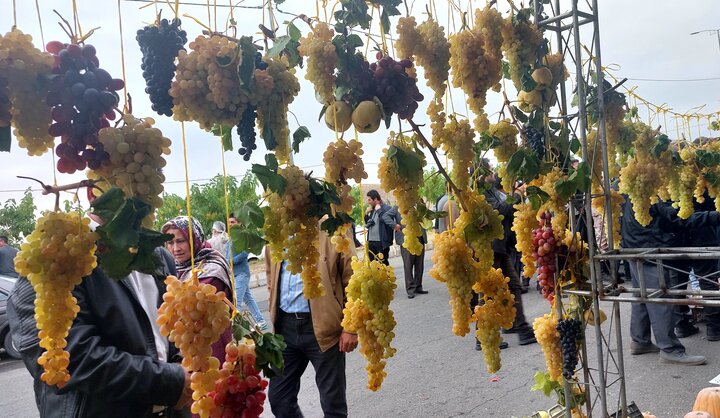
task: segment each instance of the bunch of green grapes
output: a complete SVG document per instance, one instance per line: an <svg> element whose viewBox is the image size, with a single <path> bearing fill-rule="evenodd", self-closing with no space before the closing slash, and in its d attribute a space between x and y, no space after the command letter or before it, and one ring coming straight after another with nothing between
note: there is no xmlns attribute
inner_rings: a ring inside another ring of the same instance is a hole
<svg viewBox="0 0 720 418"><path fill-rule="evenodd" d="M442 136L445 126L446 116L442 99L435 97L430 102L428 105L427 112L430 122L432 137L431 139L433 147L438 148L442 146Z"/></svg>
<svg viewBox="0 0 720 418"><path fill-rule="evenodd" d="M408 16L406 17L400 17L397 22L396 29L398 36L395 42L395 49L399 58L404 59L411 59L415 55L417 50L424 47L421 36L417 28L417 23L414 16Z"/></svg>
<svg viewBox="0 0 720 418"><path fill-rule="evenodd" d="M300 91L300 84L295 74L295 70L289 67L286 57L276 57L267 60L268 68L264 70L273 80L272 90L266 95L258 95L257 102L257 123L262 137L267 140L266 136L269 132L277 143L274 151L279 162L284 163L289 162L290 150L288 140L290 133L288 122L288 114L289 106Z"/></svg>
<svg viewBox="0 0 720 418"><path fill-rule="evenodd" d="M307 69L305 78L312 83L318 96L322 99L325 104L331 104L334 100L334 89L336 77L334 73L338 63L338 58L335 46L332 42L334 36L334 32L327 23L320 22L315 25L306 37L301 38L298 50L301 56L307 57Z"/></svg>
<svg viewBox="0 0 720 418"><path fill-rule="evenodd" d="M470 176L470 169L473 163L473 153L468 151L472 149L475 132L469 122L464 119L459 121L452 116L449 121L445 126L443 130L437 137L444 152L453 163L451 174L452 180L459 189L463 190L469 188Z"/></svg>
<svg viewBox="0 0 720 418"><path fill-rule="evenodd" d="M501 57L487 53L485 49L485 39L480 31L467 29L450 36L450 64L453 77L453 87L462 88L467 95L467 102L469 107L477 116L474 122L474 127L481 132L486 131L490 124L484 109L487 102L487 91L499 82L502 76L502 66Z"/></svg>
<svg viewBox="0 0 720 418"><path fill-rule="evenodd" d="M99 131L98 141L103 145L105 152L109 154L109 160L99 167L88 172L88 179L102 179L113 186L119 187L128 196L137 196L153 208L150 215L143 222L153 223L155 210L162 206L163 183L165 179L162 169L167 164L164 155L170 155L171 140L163 135L159 129L153 127L154 122L152 118L140 119L126 113L123 117L125 125L120 128L105 127Z"/></svg>
<svg viewBox="0 0 720 418"><path fill-rule="evenodd" d="M425 164L424 155L407 144L402 136L396 136L391 131L391 137L387 143L389 148L384 149L378 169L378 175L383 189L394 194L397 200L399 211L402 217L404 240L403 246L412 254L419 255L424 248L419 239L422 234L422 220L416 206L421 203L420 188L423 182L423 168ZM392 147L399 149L405 155L422 163L417 165L417 169L411 172L406 168L400 169L398 160L396 156L389 156L389 152Z"/></svg>
<svg viewBox="0 0 720 418"><path fill-rule="evenodd" d="M465 193L462 197L466 207L461 211L455 227L458 232L464 233L468 243L474 251L474 257L480 264L480 271L487 271L492 267L494 259L494 253L491 247L491 241L503 238L504 234L502 223L503 216L488 203L484 195L475 193Z"/></svg>
<svg viewBox="0 0 720 418"><path fill-rule="evenodd" d="M506 23L502 28L502 33L503 37L502 48L505 57L509 64L509 72L512 80L518 91L522 91L522 83L521 78L522 74L534 67L536 60L538 47L543 43L543 34L536 26L525 19L513 18L512 16L508 16Z"/></svg>
<svg viewBox="0 0 720 418"><path fill-rule="evenodd" d="M567 202L559 197L555 187L557 183L566 177L560 168L556 166L548 173L543 174L528 184L531 186L536 186L540 188L550 196L539 208L538 213L549 212L552 214L551 226L557 242L564 241L567 233L568 223L568 214L566 206Z"/></svg>
<svg viewBox="0 0 720 418"><path fill-rule="evenodd" d="M488 132L488 134L496 138L500 141L500 145L493 149L494 154L499 162L508 162L510 158L518 149L517 136L519 132L517 128L506 118L495 124L490 125Z"/></svg>
<svg viewBox="0 0 720 418"><path fill-rule="evenodd" d="M90 219L82 217L77 213L46 212L38 220L35 229L27 238L27 242L23 244L15 259L15 268L20 275L27 277L36 293L35 304L35 317L38 330L39 346L45 350L39 358L37 363L45 369L41 376L42 382L62 388L70 379L68 369L70 354L65 349L68 332L80 309L71 291L97 266L95 241L100 237L89 228Z"/></svg>
<svg viewBox="0 0 720 418"><path fill-rule="evenodd" d="M331 243L335 246L335 250L346 255L353 255L354 243L353 239L348 235L351 230L351 224L344 224L337 229L331 238Z"/></svg>
<svg viewBox="0 0 720 418"><path fill-rule="evenodd" d="M464 336L469 332L472 319L472 313L470 306L473 286L480 280L483 273L482 266L474 259L472 250L462 236L460 229L446 231L434 237L434 251L432 256L433 266L430 272L431 277L446 284L450 298L453 323L452 329L453 335Z"/></svg>
<svg viewBox="0 0 720 418"><path fill-rule="evenodd" d="M43 85L42 76L50 75L54 60L52 55L41 51L33 45L31 36L23 33L18 29L14 29L4 35L0 35L0 80L0 126L7 126L10 122L15 128L14 133L21 147L26 149L29 155L41 155L53 147L54 138L48 133L48 129L52 123L51 109L46 100L47 92L47 86Z"/></svg>
<svg viewBox="0 0 720 418"><path fill-rule="evenodd" d="M191 373L191 387L194 401L190 411L204 418L209 416L213 406L213 400L209 395L214 389L215 383L220 376L219 370L220 361L212 355L211 346L230 325L230 312L223 292L218 292L214 286L199 282L194 270L191 279L182 282L176 276L168 276L165 281L167 290L163 297L163 303L158 310L157 324L159 325L161 334L167 337L178 348L183 359L182 366Z"/></svg>
<svg viewBox="0 0 720 418"><path fill-rule="evenodd" d="M487 369L489 373L496 373L501 367L500 351L501 335L501 328L511 328L515 317L514 296L510 291L508 285L509 279L505 277L500 269L492 268L487 273L483 274L481 280L474 286L474 290L482 295L483 303L477 306L474 313L477 325L476 335L482 346Z"/></svg>
<svg viewBox="0 0 720 418"><path fill-rule="evenodd" d="M168 92L173 99L173 119L183 121L197 121L200 127L208 131L216 124L231 126L236 125L242 118L244 112L251 100L241 85L237 73L237 67L241 58L237 43L225 37L216 35L209 37L200 35L189 44L190 52L183 50L179 51L175 78ZM221 65L218 61L228 61L229 65Z"/></svg>
<svg viewBox="0 0 720 418"><path fill-rule="evenodd" d="M325 294L325 289L321 282L321 276L318 267L318 263L320 259L319 248L319 237L318 218L305 216L291 221L299 225L289 239L288 254L288 270L294 273L300 273L303 284L303 293L306 299L311 299ZM299 270L292 267L300 265Z"/></svg>
<svg viewBox="0 0 720 418"><path fill-rule="evenodd" d="M366 369L368 376L367 388L376 392L381 386L383 381L387 374L385 370L386 361L395 354L396 350L390 346L395 336L394 330L396 325L393 313L389 306L393 298L396 285L396 280L393 268L385 265L376 259L370 262L365 260L361 261L353 256L352 265L353 274L346 289L347 299L343 313L342 328L348 332L357 333L360 346L360 351L367 361Z"/></svg>
<svg viewBox="0 0 720 418"><path fill-rule="evenodd" d="M681 219L686 219L694 213L694 208L693 199L694 195L699 195L702 201L705 189L704 180L702 175L694 163L696 156L696 150L691 147L686 147L680 151L680 156L682 163L677 169L677 175L666 185L670 199L674 202L673 206L679 208L678 215Z"/></svg>
<svg viewBox="0 0 720 418"><path fill-rule="evenodd" d="M484 41L484 45L485 53L500 59L502 58L502 49L503 36L502 31L506 23L499 11L493 7L487 6L483 9L476 9L475 14L475 31L481 34ZM500 86L496 83L495 88Z"/></svg>
<svg viewBox="0 0 720 418"><path fill-rule="evenodd" d="M325 168L325 180L334 184L347 184L347 180L351 179L358 183L368 178L362 159L363 152L362 147L362 143L354 139L347 141L339 138L337 141L329 143L323 155L323 160Z"/></svg>
<svg viewBox="0 0 720 418"><path fill-rule="evenodd" d="M523 276L530 278L536 271L534 260L532 256L534 249L534 230L537 226L537 211L533 209L532 204L528 201L514 205L515 210L512 228L512 230L516 235L516 249L521 255L521 261L524 267L522 272Z"/></svg>
<svg viewBox="0 0 720 418"><path fill-rule="evenodd" d="M557 329L558 319L554 313L549 313L535 319L533 326L536 338L542 349L545 358L547 370L551 380L561 383L563 367L563 359L562 355L559 331Z"/></svg>
<svg viewBox="0 0 720 418"><path fill-rule="evenodd" d="M399 56L406 59L416 58L417 64L423 67L427 84L434 92L436 98L442 99L445 93L449 73L450 45L444 33L444 28L434 20L430 19L417 26L414 17L404 17L398 22L397 31L399 36L395 46Z"/></svg>

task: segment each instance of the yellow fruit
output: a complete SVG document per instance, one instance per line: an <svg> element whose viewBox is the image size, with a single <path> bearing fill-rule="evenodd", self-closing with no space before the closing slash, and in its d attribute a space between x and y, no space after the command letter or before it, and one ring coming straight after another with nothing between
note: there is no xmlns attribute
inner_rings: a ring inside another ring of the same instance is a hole
<svg viewBox="0 0 720 418"><path fill-rule="evenodd" d="M585 318L586 322L590 325L595 325L595 321L594 314L592 310L588 310L585 314ZM606 314L600 308L600 323L602 324L607 318Z"/></svg>
<svg viewBox="0 0 720 418"><path fill-rule="evenodd" d="M334 131L340 132L344 132L352 125L352 116L353 112L350 105L343 101L337 101L328 107L324 115L324 119L327 127Z"/></svg>
<svg viewBox="0 0 720 418"><path fill-rule="evenodd" d="M531 111L535 107L541 107L543 101L541 92L537 90L535 90L528 92L520 91L518 95L518 100L520 109L524 111Z"/></svg>
<svg viewBox="0 0 720 418"><path fill-rule="evenodd" d="M535 69L531 75L532 79L537 83L542 86L547 86L551 84L553 79L552 74L549 68L545 67L542 67Z"/></svg>
<svg viewBox="0 0 720 418"><path fill-rule="evenodd" d="M364 101L359 103L352 114L352 122L358 132L365 133L371 133L376 131L379 127L382 120L382 114L378 105L372 101Z"/></svg>

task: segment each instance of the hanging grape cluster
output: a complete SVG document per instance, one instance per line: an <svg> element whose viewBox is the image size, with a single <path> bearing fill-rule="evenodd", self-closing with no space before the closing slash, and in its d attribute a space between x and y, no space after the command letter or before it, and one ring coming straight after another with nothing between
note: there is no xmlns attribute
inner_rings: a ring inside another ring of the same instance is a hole
<svg viewBox="0 0 720 418"><path fill-rule="evenodd" d="M560 335L558 329L558 321L557 316L553 313L548 313L535 319L533 326L535 336L542 349L545 358L547 370L551 380L559 382L562 377L563 369L563 357L561 349Z"/></svg>
<svg viewBox="0 0 720 418"><path fill-rule="evenodd" d="M397 61L390 57L378 52L377 55L378 62L370 64L370 69L373 73L376 84L375 96L382 102L386 115L396 114L402 119L411 119L418 107L418 103L424 99L423 95L418 91L416 75L414 74L413 63L408 59Z"/></svg>
<svg viewBox="0 0 720 418"><path fill-rule="evenodd" d="M556 255L557 243L551 226L552 216L551 212L541 212L540 217L539 226L533 231L534 235L534 248L532 253L532 257L535 261L535 265L539 273L537 278L539 284L542 288L542 294L552 305L555 295L555 286L556 262L557 264Z"/></svg>
<svg viewBox="0 0 720 418"><path fill-rule="evenodd" d="M578 341L582 339L582 324L580 320L573 318L558 320L557 329L558 330L562 353L562 359L563 377L568 380L572 379L578 362Z"/></svg>
<svg viewBox="0 0 720 418"><path fill-rule="evenodd" d="M182 22L177 18L170 21L166 19L159 20L159 24L145 27L137 31L136 38L143 56L141 67L146 84L145 92L149 95L153 110L161 115L172 116L173 98L168 94L176 69L175 60L187 41L186 32L180 28Z"/></svg>
<svg viewBox="0 0 720 418"><path fill-rule="evenodd" d="M207 395L214 401L210 414L210 418L222 418L231 417L258 418L264 410L263 405L266 398L265 390L268 385L268 381L262 378L256 368L256 360L255 345L248 341L237 342L233 341L225 347L225 360L219 373L219 377L215 383L214 390Z"/></svg>

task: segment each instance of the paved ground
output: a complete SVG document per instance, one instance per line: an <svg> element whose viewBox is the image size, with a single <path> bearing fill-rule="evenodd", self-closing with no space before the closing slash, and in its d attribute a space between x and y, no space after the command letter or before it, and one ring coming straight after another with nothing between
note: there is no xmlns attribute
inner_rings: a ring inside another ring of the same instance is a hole
<svg viewBox="0 0 720 418"><path fill-rule="evenodd" d="M550 408L555 403L541 394L530 391L534 373L544 368L544 361L539 345L518 347L516 335L507 336L510 348L502 352L503 368L495 378L486 372L481 353L474 350L474 342L471 336L461 338L452 335L447 292L444 285L425 275L425 288L431 292L411 300L406 299L401 271L397 268L398 286L392 306L398 323L394 346L399 350L387 366L388 376L379 392L371 392L365 388L366 378L363 356L356 352L347 356L348 403L351 417L528 417L534 410ZM659 418L678 418L690 411L696 393L703 387L710 386L708 381L720 373L720 343L710 343L703 339L701 334L684 340L689 352L707 355L710 363L706 366L688 367L665 365L655 355L629 356L625 357L629 400L634 400L642 410L652 410ZM0 361L0 417L37 417L32 390L32 382L21 362L2 357ZM303 378L300 404L307 418L322 417L314 381L314 374L311 367ZM529 320L548 311L549 306L537 292L532 291L523 298ZM263 311L267 310L267 290L262 286L252 290ZM630 305L622 304L622 312L626 353L628 349L627 332ZM595 359L594 334L591 327L587 335L591 359ZM609 315L612 311L611 304L602 306ZM396 268L402 262L396 258L391 260ZM429 254L426 261L426 274L430 266ZM266 417L272 416L267 408Z"/></svg>

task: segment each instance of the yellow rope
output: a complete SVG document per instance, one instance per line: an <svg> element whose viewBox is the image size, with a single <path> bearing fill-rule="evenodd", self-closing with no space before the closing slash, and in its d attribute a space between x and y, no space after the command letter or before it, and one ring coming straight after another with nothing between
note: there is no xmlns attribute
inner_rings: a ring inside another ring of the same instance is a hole
<svg viewBox="0 0 720 418"><path fill-rule="evenodd" d="M188 231L190 247L191 263L191 271L194 271L195 267L194 256L194 246L192 228L193 226L191 214L190 191L190 185L187 160L187 152L185 131L184 122L181 122L181 133L183 149L183 156L185 175L186 201L186 206L188 222ZM197 276L193 274L195 281Z"/></svg>
<svg viewBox="0 0 720 418"><path fill-rule="evenodd" d="M217 33L217 0L213 0L214 2L214 6L213 10L214 16L214 29Z"/></svg>
<svg viewBox="0 0 720 418"><path fill-rule="evenodd" d="M82 32L81 26L80 25L77 4L76 0L72 0L73 16L76 33L77 38L80 39L83 37Z"/></svg>
<svg viewBox="0 0 720 418"><path fill-rule="evenodd" d="M174 10L175 18L178 18L179 14L179 10L180 0L176 0L175 2L175 6L173 10Z"/></svg>
<svg viewBox="0 0 720 418"><path fill-rule="evenodd" d="M17 25L17 13L16 0L13 0L13 20L14 24L13 27L16 27Z"/></svg>
<svg viewBox="0 0 720 418"><path fill-rule="evenodd" d="M210 4L210 0L206 0L207 7L208 23L208 27L212 27L211 12Z"/></svg>
<svg viewBox="0 0 720 418"><path fill-rule="evenodd" d="M117 0L118 13L119 31L120 43L121 61L122 77L124 84L123 92L125 103L123 109L125 113L129 112L128 100L127 89L126 72L125 61L124 49L123 32L122 20L121 7L121 0Z"/></svg>
<svg viewBox="0 0 720 418"><path fill-rule="evenodd" d="M41 41L43 46L43 48L46 44L44 40L44 34L42 22L41 17L38 0L35 0L36 11L38 19L39 26L41 38Z"/></svg>
<svg viewBox="0 0 720 418"><path fill-rule="evenodd" d="M223 128L221 124L220 129L221 161L222 161L224 191L226 215L226 229L229 236L230 225L229 221L230 215L229 202L226 167L224 155L225 150L222 138L223 134ZM232 240L230 240L230 258L228 261L230 268L230 273L231 290L233 305L231 319L234 319L238 312L237 307L237 296L235 288L233 257L233 253Z"/></svg>

